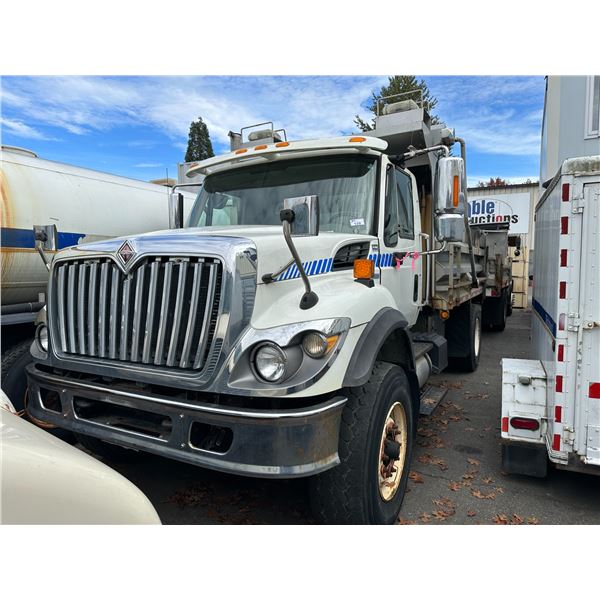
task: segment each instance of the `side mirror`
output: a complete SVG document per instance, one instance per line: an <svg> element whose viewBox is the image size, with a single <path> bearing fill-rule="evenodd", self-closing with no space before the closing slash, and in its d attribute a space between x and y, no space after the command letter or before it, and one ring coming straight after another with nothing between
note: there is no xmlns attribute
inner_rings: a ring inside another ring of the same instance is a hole
<svg viewBox="0 0 600 600"><path fill-rule="evenodd" d="M40 247L42 250L51 251L57 251L57 230L56 225L52 224L53 225L34 225L33 228L35 243L36 247Z"/></svg>
<svg viewBox="0 0 600 600"><path fill-rule="evenodd" d="M313 236L317 236L319 231L319 207L317 195L312 195L293 198L287 198L283 200L284 209L282 213L290 211L294 214L292 218L284 218L280 215L281 220L285 220L289 222L290 226L291 235L299 237Z"/></svg>
<svg viewBox="0 0 600 600"><path fill-rule="evenodd" d="M465 238L465 209L466 201L464 189L464 162L462 158L456 157L443 157L438 160L435 178L435 233L438 240L444 242L462 242Z"/></svg>
<svg viewBox="0 0 600 600"><path fill-rule="evenodd" d="M34 225L33 228L35 244L35 248L40 255L48 271L50 270L51 260L46 256L45 251L57 251L57 230L56 225L52 224L53 225Z"/></svg>
<svg viewBox="0 0 600 600"><path fill-rule="evenodd" d="M169 228L174 229L183 228L183 194L176 192L172 192L169 196Z"/></svg>

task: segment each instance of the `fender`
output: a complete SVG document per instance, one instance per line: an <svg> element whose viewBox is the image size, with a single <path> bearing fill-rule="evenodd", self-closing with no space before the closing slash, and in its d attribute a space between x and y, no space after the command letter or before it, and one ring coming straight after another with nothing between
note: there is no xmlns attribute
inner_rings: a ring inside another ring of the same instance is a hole
<svg viewBox="0 0 600 600"><path fill-rule="evenodd" d="M415 363L412 339L407 320L401 312L396 309L386 307L379 310L366 326L357 343L347 368L343 383L343 387L353 387L364 385L370 377L375 361L380 360L398 365L405 369L411 389L415 418L420 412L420 394L418 382L415 371Z"/></svg>

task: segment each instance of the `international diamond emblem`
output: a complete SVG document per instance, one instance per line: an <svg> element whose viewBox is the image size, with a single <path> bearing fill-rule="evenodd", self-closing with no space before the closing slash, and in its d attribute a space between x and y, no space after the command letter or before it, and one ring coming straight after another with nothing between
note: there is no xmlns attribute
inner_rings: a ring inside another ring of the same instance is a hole
<svg viewBox="0 0 600 600"><path fill-rule="evenodd" d="M131 245L127 240L122 245L117 252L118 256L122 261L124 265L127 265L130 261L135 255L135 251Z"/></svg>

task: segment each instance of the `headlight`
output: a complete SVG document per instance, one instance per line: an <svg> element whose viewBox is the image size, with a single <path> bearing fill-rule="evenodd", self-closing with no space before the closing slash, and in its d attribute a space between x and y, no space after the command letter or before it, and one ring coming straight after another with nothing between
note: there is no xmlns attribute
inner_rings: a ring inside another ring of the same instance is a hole
<svg viewBox="0 0 600 600"><path fill-rule="evenodd" d="M273 383L280 381L284 376L287 359L283 350L278 346L271 343L260 345L254 353L253 361L256 371L260 377L266 381Z"/></svg>
<svg viewBox="0 0 600 600"><path fill-rule="evenodd" d="M306 354L312 358L321 358L331 350L339 338L339 335L335 335L327 337L323 334L318 332L309 332L304 337L302 341L302 346Z"/></svg>
<svg viewBox="0 0 600 600"><path fill-rule="evenodd" d="M38 326L36 330L35 337L38 347L44 352L48 352L48 329L46 325L42 323Z"/></svg>

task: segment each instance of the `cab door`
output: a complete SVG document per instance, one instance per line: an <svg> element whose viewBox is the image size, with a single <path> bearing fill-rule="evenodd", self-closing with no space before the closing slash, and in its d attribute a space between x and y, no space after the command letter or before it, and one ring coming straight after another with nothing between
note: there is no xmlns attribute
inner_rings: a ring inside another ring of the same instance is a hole
<svg viewBox="0 0 600 600"><path fill-rule="evenodd" d="M420 217L414 177L410 173L389 163L386 168L385 189L385 200L380 221L380 254L378 263L382 285L389 289L395 300L398 308L404 315L411 325L416 321L422 295L422 258L415 258L414 253L420 250Z"/></svg>

